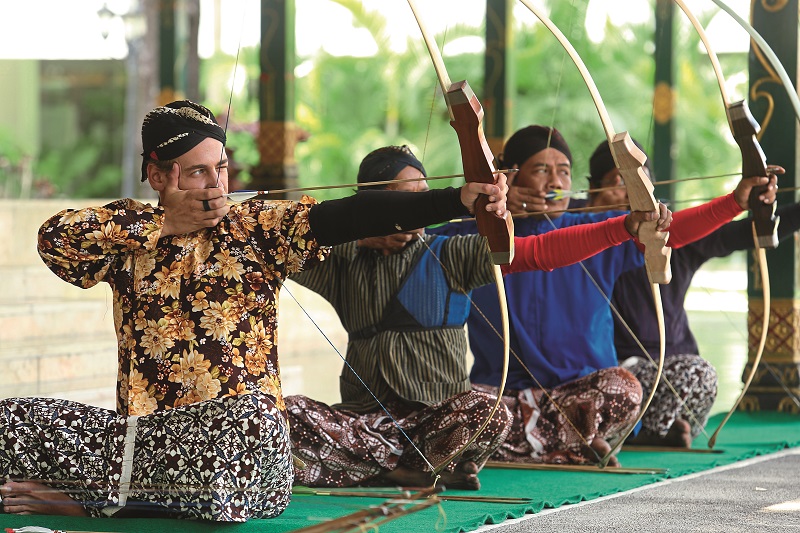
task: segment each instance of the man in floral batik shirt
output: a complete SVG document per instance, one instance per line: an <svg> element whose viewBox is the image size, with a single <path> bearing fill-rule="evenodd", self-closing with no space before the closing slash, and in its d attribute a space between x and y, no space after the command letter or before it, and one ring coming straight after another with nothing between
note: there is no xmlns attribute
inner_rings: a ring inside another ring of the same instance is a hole
<svg viewBox="0 0 800 533"><path fill-rule="evenodd" d="M279 515L287 505L291 494L292 465L285 411L281 392L276 341L278 292L285 276L313 266L325 258L331 245L423 226L467 214L480 194L490 195L487 209L502 218L505 210L505 176L499 177L496 184L468 184L460 189L442 189L422 195L377 191L319 204L307 196L298 202L253 200L232 206L227 203L227 159L224 154L225 133L209 110L188 100L153 109L144 119L142 176L160 196L157 207L124 198L101 207L59 212L41 226L38 251L46 265L63 280L86 289L104 281L112 287L119 362L116 413L63 400L15 398L0 401L0 479L11 479L0 488L6 513L95 514L167 512L176 516L232 521Z"/></svg>

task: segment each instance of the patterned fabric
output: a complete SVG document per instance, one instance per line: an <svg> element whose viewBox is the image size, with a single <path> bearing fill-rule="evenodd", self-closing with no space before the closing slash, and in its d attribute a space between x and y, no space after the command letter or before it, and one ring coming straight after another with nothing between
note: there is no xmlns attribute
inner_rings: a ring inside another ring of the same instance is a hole
<svg viewBox="0 0 800 533"><path fill-rule="evenodd" d="M395 403L386 406L397 423L396 426L383 410L362 414L336 409L302 396L289 396L285 398L290 421L293 452L307 464L305 469L295 471L295 483L308 486L327 487L345 487L359 484L380 483L380 475L402 466L417 471L431 471L429 467L419 452L435 467L467 442L489 415L495 402L495 397L481 392L467 391L435 405L415 411L406 405ZM501 405L479 438L465 450L458 462L473 461L482 466L505 439L511 427L511 414ZM419 451L415 449L401 433L397 425L409 436ZM447 468L451 473L457 465L452 462Z"/></svg>
<svg viewBox="0 0 800 533"><path fill-rule="evenodd" d="M713 366L698 355L686 354L669 356L665 360L662 379L651 404L642 420L642 431L652 435L665 436L678 417L690 423L692 438L698 437L707 421L709 413L717 396L717 373ZM622 365L632 372L640 381L645 397L650 394L655 377L657 368L652 362L643 358L634 357L626 360ZM665 384L664 377L671 383L678 396Z"/></svg>
<svg viewBox="0 0 800 533"><path fill-rule="evenodd" d="M541 389L528 389L521 391L506 391L502 399L514 417L511 431L505 441L493 456L492 460L509 462L582 464L595 463L599 460L597 453L589 446L596 437L612 443L622 437L622 433L633 423L638 415L642 399L642 389L635 377L625 369L615 367L598 371L550 390L546 396ZM484 385L472 385L475 390L495 393L497 388Z"/></svg>
<svg viewBox="0 0 800 533"><path fill-rule="evenodd" d="M270 518L278 515L287 507L291 495L292 465L286 421L268 397L256 393L203 402L138 418L136 429L128 503L165 510L174 517L241 522L251 518ZM64 492L84 506L90 515L98 517L105 509L119 504L128 419L108 410L63 400L40 398L13 398L0 401L0 478L38 480Z"/></svg>
<svg viewBox="0 0 800 533"><path fill-rule="evenodd" d="M365 339L349 339L346 360L382 403L400 400L433 405L453 396L470 390L466 354L466 336L463 328L436 328L422 331L384 331ZM386 256L373 249L359 248L355 242L334 247L328 259L317 267L292 276L291 279L320 294L333 306L346 332L359 332L379 323L400 284L413 264L417 254L425 244L416 240L399 253ZM485 239L477 234L471 236L447 238L443 243L440 255L448 283L453 287L469 291L494 280ZM334 407L362 413L370 413L380 408L350 369L344 367L340 377L341 404ZM427 243L436 236L425 236Z"/></svg>
<svg viewBox="0 0 800 533"><path fill-rule="evenodd" d="M301 202L277 201L252 201L233 206L218 226L188 234L160 238L164 210L124 198L99 208L63 211L45 222L39 232L39 252L46 265L62 279L85 289L105 280L112 287L119 362L117 410L122 415L140 415L220 397L258 391L271 397L279 409L283 411L276 341L278 291L285 276L297 272L323 259L328 249L319 247L310 232L307 215L315 200L305 197Z"/></svg>

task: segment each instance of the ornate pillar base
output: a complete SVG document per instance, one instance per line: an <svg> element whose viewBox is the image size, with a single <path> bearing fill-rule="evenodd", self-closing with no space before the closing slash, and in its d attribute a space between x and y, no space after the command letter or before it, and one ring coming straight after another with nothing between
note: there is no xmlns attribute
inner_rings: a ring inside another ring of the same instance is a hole
<svg viewBox="0 0 800 533"><path fill-rule="evenodd" d="M280 190L298 187L298 169L294 156L298 133L294 123L289 122L261 121L258 139L258 148L260 156L260 164L251 171L252 177L251 188L257 190ZM292 199L297 199L301 198L301 193L291 193L274 196L275 198Z"/></svg>
<svg viewBox="0 0 800 533"><path fill-rule="evenodd" d="M800 370L800 363L779 363L762 360L752 383L738 409L749 411L772 411L796 413L800 413L800 381L798 377ZM750 371L752 364L748 362L742 375L746 376Z"/></svg>
<svg viewBox="0 0 800 533"><path fill-rule="evenodd" d="M776 299L771 302L770 323L765 351L758 369L748 390L739 407L740 410L756 411L765 410L800 413L800 345L798 334L800 330L800 301L792 299ZM752 369L752 358L755 353L760 335L764 306L762 300L751 299L749 303L748 320L749 342L749 360L743 372L743 381Z"/></svg>
<svg viewBox="0 0 800 533"><path fill-rule="evenodd" d="M252 168L251 173L252 179L248 187L254 190L265 190L269 191L280 190L298 187L298 169L296 164L277 164L275 165L260 165ZM296 200L301 198L302 193L286 193L273 195L270 199L287 199Z"/></svg>

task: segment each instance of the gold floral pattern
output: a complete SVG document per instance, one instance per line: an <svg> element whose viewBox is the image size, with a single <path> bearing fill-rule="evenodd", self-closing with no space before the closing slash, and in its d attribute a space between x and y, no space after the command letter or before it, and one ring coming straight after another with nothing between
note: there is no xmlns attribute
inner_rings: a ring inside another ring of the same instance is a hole
<svg viewBox="0 0 800 533"><path fill-rule="evenodd" d="M227 217L216 227L178 236L160 237L164 209L128 199L115 201L102 207L63 211L48 219L39 231L39 252L46 265L61 278L84 289L103 281L110 284L114 298L114 318L119 343L118 410L123 415L140 415L225 396L234 396L259 391L271 396L279 409L283 410L277 348L277 298L281 280L324 259L329 249L319 246L310 232L308 213L315 200L306 196L300 201L251 201L232 207Z"/></svg>

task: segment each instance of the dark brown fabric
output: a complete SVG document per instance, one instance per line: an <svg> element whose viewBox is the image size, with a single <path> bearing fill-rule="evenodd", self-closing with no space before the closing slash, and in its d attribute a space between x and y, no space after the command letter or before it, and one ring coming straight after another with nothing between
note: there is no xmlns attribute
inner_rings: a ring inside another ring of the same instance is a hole
<svg viewBox="0 0 800 533"><path fill-rule="evenodd" d="M380 484L380 476L401 466L420 471L431 471L419 452L433 465L437 465L466 443L489 415L496 398L482 392L468 391L432 406L416 410L398 402L387 405L389 412L403 431L412 439L418 453L383 410L362 414L337 409L303 396L289 396L285 398L290 424L293 453L306 463L306 469L295 471L295 483L308 486L325 487L344 487L362 484ZM505 439L511 424L511 414L501 405L480 437L464 453L457 462L474 461L481 467ZM452 472L457 464L453 463L446 469Z"/></svg>
<svg viewBox="0 0 800 533"><path fill-rule="evenodd" d="M541 389L528 389L521 391L507 391L502 398L514 417L512 428L506 440L492 457L492 460L511 462L580 464L596 463L599 458L589 445L596 437L611 442L621 437L623 432L636 420L642 399L641 385L631 373L619 367L600 370L550 390L546 396ZM474 389L492 393L496 388L483 385L473 385Z"/></svg>

